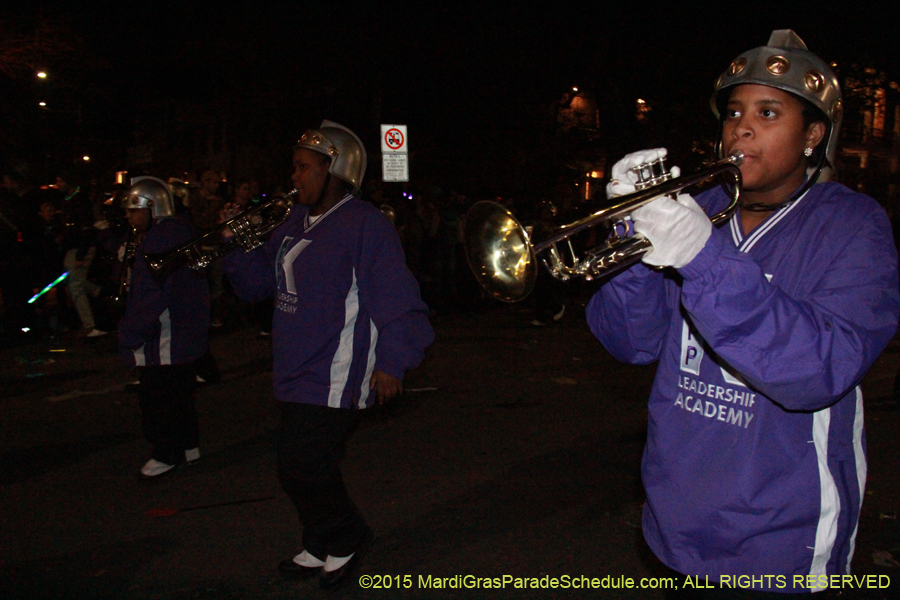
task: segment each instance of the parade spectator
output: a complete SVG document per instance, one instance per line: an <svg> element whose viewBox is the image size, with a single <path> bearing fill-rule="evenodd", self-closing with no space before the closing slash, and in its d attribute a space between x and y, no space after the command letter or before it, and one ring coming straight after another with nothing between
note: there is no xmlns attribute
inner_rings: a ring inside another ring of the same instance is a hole
<svg viewBox="0 0 900 600"><path fill-rule="evenodd" d="M195 194L191 194L190 201L190 210L194 226L202 233L209 231L217 227L219 212L224 204L224 199L217 195L221 179L216 171L210 169L203 172L201 176L201 185Z"/></svg>
<svg viewBox="0 0 900 600"><path fill-rule="evenodd" d="M250 312L253 320L258 326L259 330L257 337L260 339L267 340L271 337L272 325L272 320L274 313L274 299L270 297L254 303L250 308ZM254 208L253 199L253 190L252 181L245 179L237 179L234 183L234 192L232 200L232 205L235 209L248 210Z"/></svg>
<svg viewBox="0 0 900 600"><path fill-rule="evenodd" d="M66 253L65 242L65 228L61 217L52 201L47 200L41 203L37 219L37 225L29 249L35 268L32 293L36 294L45 285L55 280L63 271L64 257ZM59 332L59 319L61 312L61 305L59 301L59 288L55 286L35 302L41 329L52 337Z"/></svg>
<svg viewBox="0 0 900 600"><path fill-rule="evenodd" d="M237 251L225 257L225 268L238 295L251 302L276 295L273 329L274 395L280 402L282 422L278 452L278 474L283 488L295 504L303 530L303 551L278 565L284 573L299 577L319 575L321 587L331 588L347 580L375 537L346 490L339 467L342 447L348 436L356 411L387 400L401 393L405 372L418 365L434 336L415 280L407 269L397 233L386 215L358 197L366 165L366 152L356 135L344 127L326 120L319 129L305 132L295 148L293 182L297 190L296 204L287 222L279 228L262 248L246 253Z"/></svg>
<svg viewBox="0 0 900 600"><path fill-rule="evenodd" d="M190 186L180 179L171 176L168 180L169 187L172 193L176 214L188 213L188 217L192 219L192 215L190 215Z"/></svg>
<svg viewBox="0 0 900 600"><path fill-rule="evenodd" d="M62 194L62 211L66 232L66 254L64 260L64 266L68 275L65 281L72 301L81 323L81 335L91 338L107 335L107 331L101 330L96 327L94 314L89 297L95 298L99 295L100 287L88 279L89 270L97 252L95 241L94 214L89 195L81 186L71 182L71 176L62 172L56 179L56 187Z"/></svg>
<svg viewBox="0 0 900 600"><path fill-rule="evenodd" d="M234 193L232 197L232 203L236 206L240 207L245 210L249 207L253 197L253 194L251 184L249 180L239 179L234 182Z"/></svg>

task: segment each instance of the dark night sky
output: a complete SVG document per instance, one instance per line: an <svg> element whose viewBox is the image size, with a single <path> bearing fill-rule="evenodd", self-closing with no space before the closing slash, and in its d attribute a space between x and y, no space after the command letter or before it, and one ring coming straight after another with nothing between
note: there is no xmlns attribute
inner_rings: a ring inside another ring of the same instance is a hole
<svg viewBox="0 0 900 600"><path fill-rule="evenodd" d="M899 77L896 25L878 4L836 2L712 4L710 10L687 8L685 3L629 2L543 4L526 8L526 3L478 4L459 3L410 8L385 3L283 2L225 7L227 3L35 2L0 9L0 20L24 29L39 16L64 23L80 38L87 64L67 64L60 75L95 93L83 119L103 135L131 129L137 108L165 97L172 101L225 106L233 120L250 128L250 134L290 139L327 117L359 129L366 143L375 146L378 121L409 124L411 147L443 148L448 153L480 153L480 136L532 127L538 113L573 84L592 90L602 108L626 107L639 96L661 105L674 104L705 112L713 81L736 54L765 43L772 28L794 28L814 52L839 63L859 62L885 69L891 77Z"/></svg>

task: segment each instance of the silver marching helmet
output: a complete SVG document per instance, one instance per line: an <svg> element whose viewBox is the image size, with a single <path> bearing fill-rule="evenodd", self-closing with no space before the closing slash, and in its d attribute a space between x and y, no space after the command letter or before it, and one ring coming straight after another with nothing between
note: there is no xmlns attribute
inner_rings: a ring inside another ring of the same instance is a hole
<svg viewBox="0 0 900 600"><path fill-rule="evenodd" d="M743 84L757 84L776 88L808 101L827 118L829 126L824 141L825 152L816 169L822 171L818 179L823 181L830 178L834 160L843 113L841 90L837 79L829 64L808 50L801 38L791 29L773 31L766 46L758 47L743 53L731 62L728 68L718 79L710 102L713 113L722 122L729 91L734 87ZM721 157L722 149L721 126L716 145L717 156ZM814 173L810 178L815 181Z"/></svg>
<svg viewBox="0 0 900 600"><path fill-rule="evenodd" d="M184 207L190 207L190 186L180 179L172 177L168 181L168 185L171 191L173 199L178 199Z"/></svg>
<svg viewBox="0 0 900 600"><path fill-rule="evenodd" d="M318 130L310 129L304 133L298 141L294 149L305 148L329 157L331 161L328 172L351 185L358 196L368 162L365 149L359 138L349 129L335 122L324 120Z"/></svg>
<svg viewBox="0 0 900 600"><path fill-rule="evenodd" d="M151 215L154 220L175 215L175 211L171 191L167 183L160 179L148 176L143 176L131 179L132 186L127 192L123 201L123 207L127 209L141 209L146 208L151 209Z"/></svg>

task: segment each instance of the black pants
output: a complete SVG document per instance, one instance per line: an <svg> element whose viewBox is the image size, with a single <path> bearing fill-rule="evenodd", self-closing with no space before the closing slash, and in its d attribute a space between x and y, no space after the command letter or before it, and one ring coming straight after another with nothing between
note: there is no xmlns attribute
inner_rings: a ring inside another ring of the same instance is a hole
<svg viewBox="0 0 900 600"><path fill-rule="evenodd" d="M258 323L259 329L260 332L271 333L272 329L272 321L274 313L274 301L272 298L268 298L252 305L252 312L256 323Z"/></svg>
<svg viewBox="0 0 900 600"><path fill-rule="evenodd" d="M294 503L303 529L302 542L305 550L322 561L329 555L337 557L346 556L354 552L366 533L367 526L357 507L349 497L339 467L346 440L352 427L355 411L296 403L281 402L282 424L278 449L278 477L283 488Z"/></svg>
<svg viewBox="0 0 900 600"><path fill-rule="evenodd" d="M185 461L185 450L197 448L199 444L199 427L194 398L195 378L193 364L146 367L140 368L140 379L139 396L142 413L142 421L144 436L153 446L152 458L167 464L179 464Z"/></svg>

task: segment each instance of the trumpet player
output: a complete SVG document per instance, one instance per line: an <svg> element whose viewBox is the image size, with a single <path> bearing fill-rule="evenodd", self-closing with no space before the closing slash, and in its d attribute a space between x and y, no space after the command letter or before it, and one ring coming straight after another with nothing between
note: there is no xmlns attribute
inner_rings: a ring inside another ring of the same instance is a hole
<svg viewBox="0 0 900 600"><path fill-rule="evenodd" d="M280 563L279 570L292 577L318 576L322 588L332 588L347 580L373 541L374 534L346 490L339 467L342 446L347 439L355 412L400 395L405 372L419 364L434 336L417 283L406 266L400 241L391 222L380 210L358 198L367 162L365 150L359 138L347 128L326 120L318 129L306 131L294 147L293 160L296 203L286 222L273 231L265 245L248 253L235 252L225 257L222 264L237 294L250 303L274 296L275 306L272 331L274 394L280 405L282 418L277 461L280 483L295 505L302 528L302 551Z"/></svg>
<svg viewBox="0 0 900 600"><path fill-rule="evenodd" d="M153 479L169 474L177 467L199 460L199 425L194 400L195 378L194 363L208 352L207 335L209 315L209 289L205 279L197 278L185 264L159 283L153 278L144 258L145 253L163 252L191 239L195 232L187 219L176 216L170 188L164 181L152 177L135 178L124 199L128 220L139 240L134 257L125 314L118 327L120 357L126 365L137 369L140 378L139 393L144 435L152 447L151 457L140 470L140 478Z"/></svg>
<svg viewBox="0 0 900 600"><path fill-rule="evenodd" d="M719 123L718 149L723 155L742 150L742 206L724 227L715 229L707 217L727 204L726 194L718 188L697 196L662 197L633 212L633 229L653 243L642 263L606 282L588 304L587 316L593 332L617 359L630 363L660 362L649 400L649 425L641 472L647 497L643 513L644 538L661 561L677 572L717 584L713 591L683 585L670 597L739 598L818 591L828 586L830 576L849 574L866 480L865 438L860 380L894 335L900 308L896 255L888 217L874 200L827 179L834 159L842 113L840 85L828 64L810 51L792 30L774 31L767 45L744 52L730 64L717 83L710 103ZM610 196L634 191L632 168L666 154L661 148L628 155L613 167Z"/></svg>

